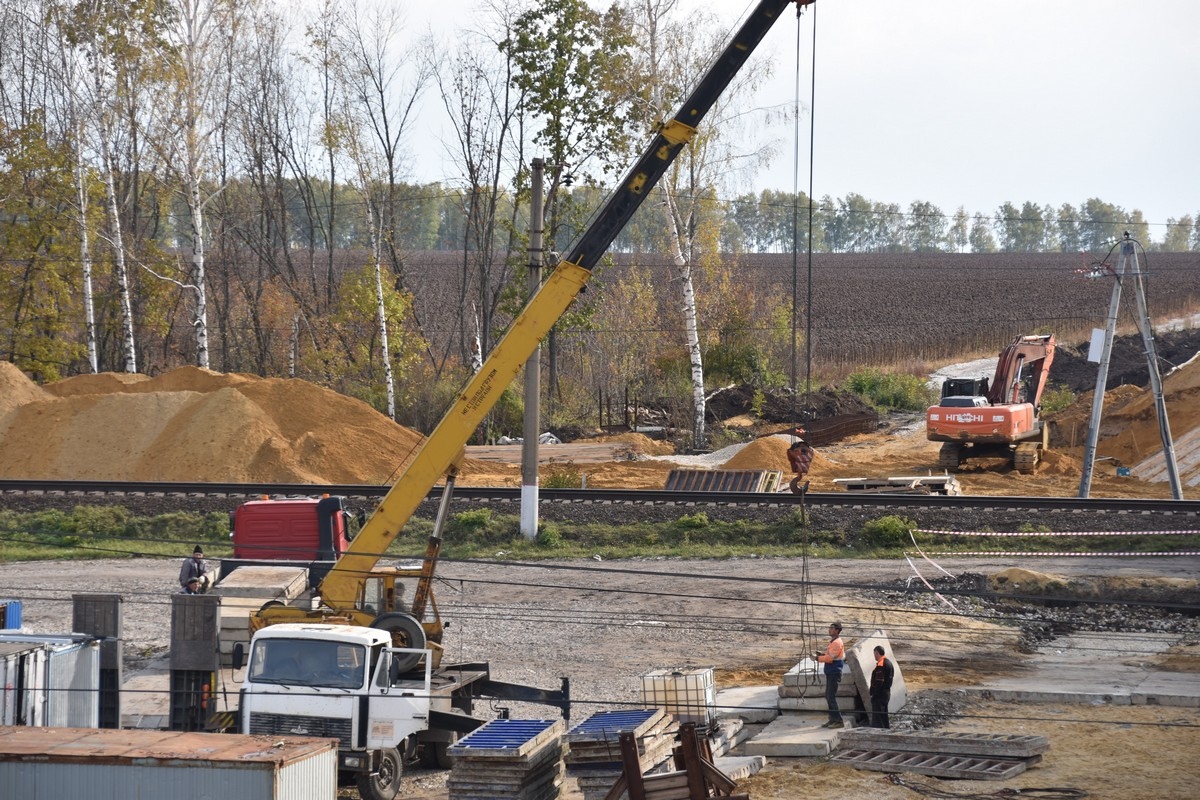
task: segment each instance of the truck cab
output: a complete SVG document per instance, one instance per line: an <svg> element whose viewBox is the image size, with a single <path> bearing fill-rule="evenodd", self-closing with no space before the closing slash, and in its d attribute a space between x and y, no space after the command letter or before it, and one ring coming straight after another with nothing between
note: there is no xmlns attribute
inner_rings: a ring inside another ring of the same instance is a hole
<svg viewBox="0 0 1200 800"><path fill-rule="evenodd" d="M327 496L319 498L264 499L244 502L230 516L234 559L298 561L334 561L348 550L350 541L349 530L350 513L345 509L343 497Z"/></svg>
<svg viewBox="0 0 1200 800"><path fill-rule="evenodd" d="M275 625L258 631L251 642L245 680L240 695L239 732L267 736L308 736L337 738L340 771L354 774L366 800L391 800L395 795L405 760L416 753L420 735L429 728L431 704L431 658L418 659L425 668L414 673L400 671L400 662L413 660L411 649L391 647L391 635L384 630L337 624L292 623Z"/></svg>

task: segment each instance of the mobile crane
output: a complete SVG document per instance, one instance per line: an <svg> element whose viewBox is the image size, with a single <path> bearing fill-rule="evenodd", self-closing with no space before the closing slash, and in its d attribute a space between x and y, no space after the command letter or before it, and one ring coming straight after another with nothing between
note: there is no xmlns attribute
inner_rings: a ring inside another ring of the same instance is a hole
<svg viewBox="0 0 1200 800"><path fill-rule="evenodd" d="M543 339L581 291L610 245L681 151L691 141L704 117L787 7L810 5L815 0L760 0L671 120L660 125L646 149L571 249L528 302L344 552L314 590L320 605L306 609L270 602L252 616L250 673L275 675L264 660L278 634L270 629L278 624L287 634L276 647L310 639L316 651L330 641L357 636L361 643L340 642L348 651L375 653L364 666L347 655L342 666L356 666L356 689L336 688L331 692L369 692L371 686L399 685L407 674L421 684L421 665L426 686L439 680L442 629L431 587L441 547L441 533L457 471L467 441ZM399 757L422 736L428 739L457 715L420 719L423 709L373 712L371 702L345 704L356 719L306 709L306 694L251 689L243 691L242 728L273 734L276 721L282 732L299 727L344 730L341 760L343 769L359 772L359 788L373 800L387 800L395 794L400 766ZM377 562L435 485L445 477L438 517L419 569L380 567ZM448 696L458 712L469 712L469 688L459 673L442 676L458 682ZM411 604L403 604L403 581L416 579ZM255 703L269 699L278 704L255 715ZM394 647L380 647L378 632L387 632ZM381 730L395 731L388 743L374 735ZM331 623L346 627L341 637L330 628ZM273 680L286 687L295 686L280 677ZM356 734L370 728L370 739ZM415 697L429 692L418 686Z"/></svg>
<svg viewBox="0 0 1200 800"><path fill-rule="evenodd" d="M969 457L999 456L1008 459L1017 471L1024 474L1032 473L1046 444L1047 429L1040 417L1042 397L1056 348L1055 336L1047 335L1017 336L1001 353L990 387L986 378L972 379L950 378L943 383L941 401L927 410L927 440L943 442L939 452L939 467L948 470L956 469Z"/></svg>

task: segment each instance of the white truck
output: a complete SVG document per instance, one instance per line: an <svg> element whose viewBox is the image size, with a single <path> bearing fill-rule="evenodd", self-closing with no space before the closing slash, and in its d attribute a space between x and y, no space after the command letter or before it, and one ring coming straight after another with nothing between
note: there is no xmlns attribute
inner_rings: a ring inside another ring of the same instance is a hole
<svg viewBox="0 0 1200 800"><path fill-rule="evenodd" d="M486 720L471 716L473 699L483 697L543 703L557 706L569 717L569 682L564 678L561 690L548 691L491 680L487 663L448 665L434 670L429 652L393 647L391 634L383 629L331 623L281 623L258 630L251 641L247 669L239 700L239 732L272 736L307 736L336 738L339 743L339 771L354 776L363 800L394 800L405 763L420 755L430 766L450 767L447 749L460 735L481 726ZM236 653L234 667L240 667L241 653Z"/></svg>

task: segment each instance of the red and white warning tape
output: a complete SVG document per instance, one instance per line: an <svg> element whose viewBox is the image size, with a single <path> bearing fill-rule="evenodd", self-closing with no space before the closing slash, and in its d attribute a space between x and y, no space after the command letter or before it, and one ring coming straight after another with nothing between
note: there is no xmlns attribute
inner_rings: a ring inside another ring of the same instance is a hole
<svg viewBox="0 0 1200 800"><path fill-rule="evenodd" d="M1148 552L1043 552L1017 551L974 551L970 552L936 552L927 554L921 553L922 556L956 557L965 556L1005 556L1050 557L1162 557L1189 556L1200 556L1200 551Z"/></svg>
<svg viewBox="0 0 1200 800"><path fill-rule="evenodd" d="M917 529L917 532L928 534L956 536L987 537L1055 537L1092 536L1147 536L1170 535L1200 535L1200 530L1131 531L1095 531L1073 532L997 532L975 531L962 531Z"/></svg>

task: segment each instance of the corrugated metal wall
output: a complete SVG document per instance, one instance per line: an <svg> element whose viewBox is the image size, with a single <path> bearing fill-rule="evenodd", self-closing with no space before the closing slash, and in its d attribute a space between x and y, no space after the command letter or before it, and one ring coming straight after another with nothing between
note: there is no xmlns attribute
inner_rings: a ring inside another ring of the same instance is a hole
<svg viewBox="0 0 1200 800"><path fill-rule="evenodd" d="M332 748L278 767L268 762L236 763L203 761L186 762L186 752L171 760L141 759L138 764L108 762L98 759L85 763L65 763L59 760L31 762L23 761L0 761L0 787L4 787L6 797L36 800L55 798L80 797L89 800L131 800L135 798L168 798L172 800L333 800L336 795L337 755Z"/></svg>
<svg viewBox="0 0 1200 800"><path fill-rule="evenodd" d="M94 728L99 726L99 684L100 650L98 642L90 641L67 646L50 648L47 669L47 685L48 693L45 725L52 727L67 727Z"/></svg>

